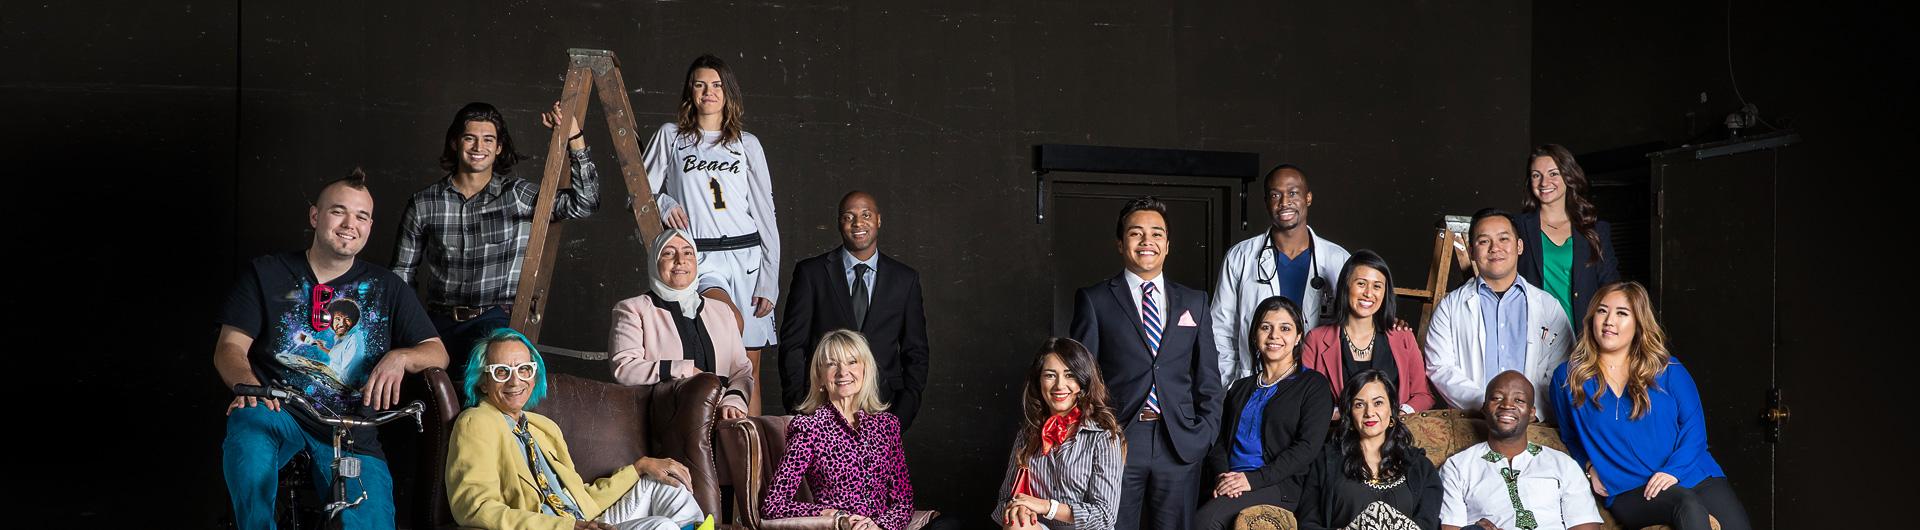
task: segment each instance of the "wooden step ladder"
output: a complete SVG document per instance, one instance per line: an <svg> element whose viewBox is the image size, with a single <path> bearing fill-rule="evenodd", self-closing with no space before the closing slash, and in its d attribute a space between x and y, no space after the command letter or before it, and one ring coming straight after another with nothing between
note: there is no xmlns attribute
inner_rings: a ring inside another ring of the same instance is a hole
<svg viewBox="0 0 1920 530"><path fill-rule="evenodd" d="M636 126L617 57L608 50L568 49L569 64L560 101L565 116L579 120L583 129L588 96L598 90L599 100L611 134L614 154L630 194L632 215L640 230L642 247L649 245L664 229L650 190L639 145L640 131ZM509 324L533 341L538 342L559 247L561 226L554 224L551 213L559 189L569 186L571 178L565 126L555 126L551 135L538 196L534 207L535 215Z"/></svg>

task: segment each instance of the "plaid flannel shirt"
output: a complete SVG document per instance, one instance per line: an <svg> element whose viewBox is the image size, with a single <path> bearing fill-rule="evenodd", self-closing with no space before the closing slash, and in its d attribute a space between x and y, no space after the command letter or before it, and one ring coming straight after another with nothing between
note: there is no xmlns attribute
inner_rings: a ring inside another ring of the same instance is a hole
<svg viewBox="0 0 1920 530"><path fill-rule="evenodd" d="M511 304L515 297L530 234L539 185L523 179L496 174L483 190L468 199L452 185L451 174L413 195L405 208L392 271L411 285L425 284L428 308L452 306L478 307ZM572 187L558 191L552 214L554 220L585 218L598 207L598 173L586 149L570 152ZM425 278L415 278L424 268Z"/></svg>

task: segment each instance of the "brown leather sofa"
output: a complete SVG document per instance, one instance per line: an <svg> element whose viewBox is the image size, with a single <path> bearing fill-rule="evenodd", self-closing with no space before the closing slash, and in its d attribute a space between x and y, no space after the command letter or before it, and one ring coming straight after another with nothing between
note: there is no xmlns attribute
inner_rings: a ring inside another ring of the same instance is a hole
<svg viewBox="0 0 1920 530"><path fill-rule="evenodd" d="M548 396L533 410L552 419L562 430L580 475L588 480L606 476L644 456L674 459L687 466L691 474L691 491L703 511L719 515L721 504L712 436L721 389L720 378L708 373L647 386L628 386L559 373L548 373ZM432 517L416 528L444 528L454 525L442 480L434 480L437 496L430 499ZM441 458L432 477L443 477L446 437L438 439Z"/></svg>
<svg viewBox="0 0 1920 530"><path fill-rule="evenodd" d="M461 407L455 384L443 369L430 368L404 377L401 390L401 402L421 401L426 407L418 427L410 421L393 422L381 428L381 438L395 481L396 508L407 511L398 514L414 528L429 528L432 509L407 509L423 505L417 499L437 499L444 505L446 496L442 478L451 426Z"/></svg>
<svg viewBox="0 0 1920 530"><path fill-rule="evenodd" d="M837 530L836 518L822 516L779 519L762 519L761 514L762 499L786 451L786 430L793 416L752 416L719 422L715 430L721 445L720 460L733 488L738 518L732 522L739 527L763 530ZM939 514L935 511L917 510L907 528L920 529ZM812 494L803 483L798 494L801 498L810 499Z"/></svg>

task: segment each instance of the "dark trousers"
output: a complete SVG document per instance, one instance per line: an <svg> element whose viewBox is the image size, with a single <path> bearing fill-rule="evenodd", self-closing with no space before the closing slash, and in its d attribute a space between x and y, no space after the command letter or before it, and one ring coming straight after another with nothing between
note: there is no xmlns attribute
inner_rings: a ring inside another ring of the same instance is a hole
<svg viewBox="0 0 1920 530"><path fill-rule="evenodd" d="M464 393L465 389L460 387L464 384L472 349L475 344L497 329L510 326L509 314L499 305L486 310L481 315L463 322L455 321L450 313L430 312L430 319L438 332L449 357L448 375L458 391Z"/></svg>
<svg viewBox="0 0 1920 530"><path fill-rule="evenodd" d="M1211 489L1202 492L1202 496L1209 498L1199 509L1194 518L1194 528L1209 530L1221 530L1233 528L1240 511L1258 505L1273 505L1293 512L1296 504L1283 498L1279 486L1269 486L1248 491L1236 497L1212 497Z"/></svg>
<svg viewBox="0 0 1920 530"><path fill-rule="evenodd" d="M1609 510L1623 528L1641 528L1657 525L1668 525L1678 530L1710 530L1709 515L1718 520L1722 530L1750 530L1751 525L1744 508L1738 500L1728 480L1723 477L1710 477L1690 488L1675 485L1664 490L1651 500L1644 499L1644 486L1615 496Z"/></svg>
<svg viewBox="0 0 1920 530"><path fill-rule="evenodd" d="M1181 463L1173 449L1164 421L1136 421L1125 428L1128 449L1117 518L1116 530L1182 530L1190 527L1198 494L1200 466L1198 462Z"/></svg>

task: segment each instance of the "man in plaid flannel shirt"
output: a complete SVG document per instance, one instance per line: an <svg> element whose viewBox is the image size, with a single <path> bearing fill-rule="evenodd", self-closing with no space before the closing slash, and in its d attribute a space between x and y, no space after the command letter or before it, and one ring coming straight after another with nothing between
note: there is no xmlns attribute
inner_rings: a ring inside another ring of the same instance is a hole
<svg viewBox="0 0 1920 530"><path fill-rule="evenodd" d="M412 286L424 285L429 316L447 346L451 358L450 375L457 381L464 376L472 342L496 329L508 326L531 230L539 184L506 174L522 157L515 149L501 113L490 104L475 102L460 109L447 129L440 165L449 174L411 196L403 215L392 271ZM572 179L571 188L559 190L551 215L554 220L585 218L599 206L599 180L576 117L563 116L558 102L541 118L545 127L566 126Z"/></svg>

